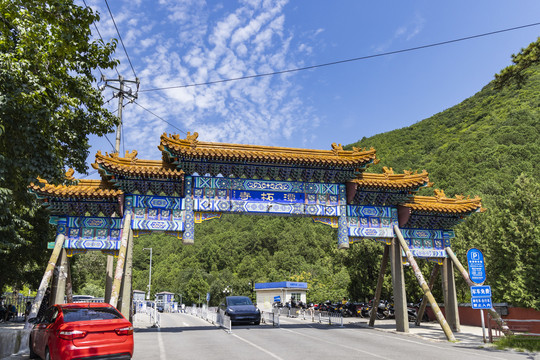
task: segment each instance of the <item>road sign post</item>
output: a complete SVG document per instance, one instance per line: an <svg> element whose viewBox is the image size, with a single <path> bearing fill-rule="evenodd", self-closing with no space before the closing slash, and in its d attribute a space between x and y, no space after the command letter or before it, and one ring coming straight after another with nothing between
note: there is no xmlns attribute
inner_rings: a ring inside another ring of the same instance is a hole
<svg viewBox="0 0 540 360"><path fill-rule="evenodd" d="M474 248L470 248L467 253L468 266L469 276L472 281L477 284L481 285L485 282L486 278L484 259L482 252L479 250Z"/></svg>
<svg viewBox="0 0 540 360"><path fill-rule="evenodd" d="M471 304L473 309L480 309L483 337L484 344L486 341L483 309L492 309L491 290L490 286L471 286ZM467 253L468 266L469 276L472 282L481 285L485 282L486 276L484 258L482 252L475 248L470 248Z"/></svg>
<svg viewBox="0 0 540 360"><path fill-rule="evenodd" d="M481 313L481 317L483 337L483 341L486 342L485 329L484 316L483 309L491 309L492 307L491 288L488 284L483 286L473 286L470 288L471 292L471 304L473 309L479 309Z"/></svg>

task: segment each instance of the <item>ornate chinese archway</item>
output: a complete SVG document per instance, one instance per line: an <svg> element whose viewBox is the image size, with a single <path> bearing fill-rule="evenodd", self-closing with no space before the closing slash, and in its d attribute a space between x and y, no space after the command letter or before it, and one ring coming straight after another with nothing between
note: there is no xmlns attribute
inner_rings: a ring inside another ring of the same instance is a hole
<svg viewBox="0 0 540 360"><path fill-rule="evenodd" d="M442 264L447 257L444 248L450 246L454 226L466 216L481 209L480 198L448 198L439 189L433 197L415 196L420 187L431 186L427 171L398 174L387 168L380 174L363 172L369 165L377 162L375 149L362 149L344 150L341 145L332 144L332 150L315 150L204 142L198 140L198 133L188 134L184 140L177 135L162 135L159 147L162 153L162 161L138 159L136 150L121 157L116 153L104 155L98 151L93 167L99 171L102 180L77 180L67 173L68 185L53 185L42 179L36 184L31 184L30 189L51 210L51 222L57 226L57 233L66 237L63 246L68 255L94 250L122 256L122 242L142 233L157 231L176 236L186 244L195 242L195 223L220 217L222 213L263 214L286 216L309 216L316 222L326 224L338 229L337 246L343 249L360 240L367 239L390 244L395 237L393 225L398 225L415 257L428 259Z"/></svg>

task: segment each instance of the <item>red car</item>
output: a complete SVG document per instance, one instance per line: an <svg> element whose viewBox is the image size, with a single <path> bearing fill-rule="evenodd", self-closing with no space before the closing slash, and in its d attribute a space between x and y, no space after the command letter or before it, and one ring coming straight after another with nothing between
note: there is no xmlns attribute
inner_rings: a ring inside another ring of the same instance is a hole
<svg viewBox="0 0 540 360"><path fill-rule="evenodd" d="M75 359L82 358L131 359L134 347L133 336L133 326L115 307L104 303L70 303L55 305L49 308L42 317L28 320L34 323L29 339L30 357L34 358L38 356L43 359Z"/></svg>

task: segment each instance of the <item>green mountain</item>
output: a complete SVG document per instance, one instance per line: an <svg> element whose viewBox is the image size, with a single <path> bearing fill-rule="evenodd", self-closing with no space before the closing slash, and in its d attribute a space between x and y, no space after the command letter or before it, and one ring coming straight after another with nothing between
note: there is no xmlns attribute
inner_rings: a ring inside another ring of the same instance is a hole
<svg viewBox="0 0 540 360"><path fill-rule="evenodd" d="M466 263L466 250L474 246L483 251L486 257L487 283L494 287L494 300L513 304L540 308L540 282L537 275L540 270L540 65L531 65L524 72L526 76L520 86L513 84L498 89L493 81L478 93L457 105L411 126L366 138L348 146L374 147L381 162L367 171L380 173L382 166L392 167L394 171L426 169L435 185L430 189L423 189L419 194L430 195L434 188L442 188L448 197L458 194L481 196L486 212L474 215L458 226L453 247L459 258ZM461 282L461 301L468 300L468 288Z"/></svg>
<svg viewBox="0 0 540 360"><path fill-rule="evenodd" d="M540 177L540 66L530 69L531 77L521 89L515 87L495 91L493 84L489 84L476 94L457 105L411 126L366 138L348 146L374 147L381 161L378 165L369 168L369 172L380 172L383 166L393 167L395 171L425 169L429 172L431 181L435 182L435 186L445 190L446 194L504 195L519 175L524 172L536 178Z"/></svg>

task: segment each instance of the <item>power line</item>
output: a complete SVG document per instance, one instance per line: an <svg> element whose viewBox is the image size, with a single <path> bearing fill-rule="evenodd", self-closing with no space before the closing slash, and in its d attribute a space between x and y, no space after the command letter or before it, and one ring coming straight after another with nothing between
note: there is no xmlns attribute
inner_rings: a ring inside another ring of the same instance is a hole
<svg viewBox="0 0 540 360"><path fill-rule="evenodd" d="M137 77L135 71L123 41L118 28L107 0L105 0L105 2L112 20L121 43L125 53L130 65L132 70L135 77L136 79Z"/></svg>
<svg viewBox="0 0 540 360"><path fill-rule="evenodd" d="M84 179L93 175L99 171L95 170L85 175L80 177L79 179Z"/></svg>
<svg viewBox="0 0 540 360"><path fill-rule="evenodd" d="M93 24L99 36L103 43L105 43L105 42L97 26L96 22L93 22ZM104 76L100 68L98 66L98 69L100 73L102 78L104 77ZM89 8L85 0L83 0L85 7ZM115 69L118 75L120 75L116 66L115 65Z"/></svg>
<svg viewBox="0 0 540 360"><path fill-rule="evenodd" d="M469 36L451 40L434 43L420 46L371 55L342 60L298 68L284 70L280 71L251 75L234 78L198 83L158 88L144 89L140 90L140 92L158 91L179 88L184 88L209 85L228 82L229 82L276 75L301 71L334 65L380 57L419 50L448 44L496 34L540 25L540 22L490 32L476 35Z"/></svg>
<svg viewBox="0 0 540 360"><path fill-rule="evenodd" d="M104 136L111 146L114 151L115 146L112 144L112 143L108 138L106 134Z"/></svg>
<svg viewBox="0 0 540 360"><path fill-rule="evenodd" d="M156 117L169 125L174 128L183 133L187 135L187 133L174 125L170 123L161 117L157 115L148 109L144 107L135 101L132 102L134 103L143 109Z"/></svg>

